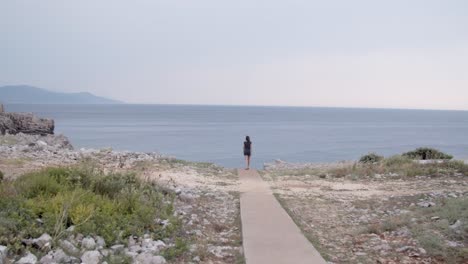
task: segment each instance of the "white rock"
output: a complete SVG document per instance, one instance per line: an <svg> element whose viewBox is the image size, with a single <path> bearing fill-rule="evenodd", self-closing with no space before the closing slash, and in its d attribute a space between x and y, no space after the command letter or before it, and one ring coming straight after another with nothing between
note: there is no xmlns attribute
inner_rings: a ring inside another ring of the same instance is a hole
<svg viewBox="0 0 468 264"><path fill-rule="evenodd" d="M96 238L96 243L99 248L104 248L106 245L105 241L102 237L98 236Z"/></svg>
<svg viewBox="0 0 468 264"><path fill-rule="evenodd" d="M421 202L417 203L418 206L423 207L432 207L436 205L435 203L431 202Z"/></svg>
<svg viewBox="0 0 468 264"><path fill-rule="evenodd" d="M138 264L165 264L166 262L165 258L161 256L155 256L149 253L142 253L135 258L135 263Z"/></svg>
<svg viewBox="0 0 468 264"><path fill-rule="evenodd" d="M33 244L42 249L43 248L47 247L48 243L50 246L51 240L52 242L52 237L46 233L45 233L40 236L40 237L33 240Z"/></svg>
<svg viewBox="0 0 468 264"><path fill-rule="evenodd" d="M94 250L94 251L85 251L81 257L81 261L86 264L97 264L101 261L102 257L102 256L99 251Z"/></svg>
<svg viewBox="0 0 468 264"><path fill-rule="evenodd" d="M42 147L49 145L47 143L41 140L39 140L36 142L38 146L44 146Z"/></svg>
<svg viewBox="0 0 468 264"><path fill-rule="evenodd" d="M84 237L81 243L82 248L89 250L94 250L96 248L96 244L95 240L91 237L86 237L85 239Z"/></svg>
<svg viewBox="0 0 468 264"><path fill-rule="evenodd" d="M454 248L457 247L463 247L463 244L458 242L452 241L446 241L447 246Z"/></svg>
<svg viewBox="0 0 468 264"><path fill-rule="evenodd" d="M37 262L37 257L31 253L29 252L27 252L27 254L16 262L16 264L36 264Z"/></svg>
<svg viewBox="0 0 468 264"><path fill-rule="evenodd" d="M135 259L139 254L140 253L128 251L126 250L124 253L125 255L132 258L133 259Z"/></svg>
<svg viewBox="0 0 468 264"><path fill-rule="evenodd" d="M111 250L115 253L118 253L122 251L125 247L125 246L121 244L119 244L111 246Z"/></svg>
<svg viewBox="0 0 468 264"><path fill-rule="evenodd" d="M79 253L79 249L77 247L67 240L60 240L59 242L59 246L66 252L69 254L74 255L80 254Z"/></svg>
<svg viewBox="0 0 468 264"><path fill-rule="evenodd" d="M128 239L128 245L129 247L132 246L136 245L137 242L131 235Z"/></svg>
<svg viewBox="0 0 468 264"><path fill-rule="evenodd" d="M101 255L103 255L105 257L109 256L111 254L111 250L107 249L101 249L100 251Z"/></svg>
<svg viewBox="0 0 468 264"><path fill-rule="evenodd" d="M140 253L144 250L143 249L141 246L137 245L133 245L128 248L129 252L133 252Z"/></svg>
<svg viewBox="0 0 468 264"><path fill-rule="evenodd" d="M59 250L56 250L48 252L48 254L41 258L40 263L46 264L59 263L63 263L68 262L70 261L70 257L64 253L65 252L61 249L57 249Z"/></svg>
<svg viewBox="0 0 468 264"><path fill-rule="evenodd" d="M8 248L6 246L0 245L0 258L5 257L7 256L8 252Z"/></svg>
<svg viewBox="0 0 468 264"><path fill-rule="evenodd" d="M453 224L449 226L451 227L449 228L453 229L457 229L462 225L462 221L458 220Z"/></svg>
<svg viewBox="0 0 468 264"><path fill-rule="evenodd" d="M425 249L424 248L420 248L418 249L421 254L424 255L427 253Z"/></svg>

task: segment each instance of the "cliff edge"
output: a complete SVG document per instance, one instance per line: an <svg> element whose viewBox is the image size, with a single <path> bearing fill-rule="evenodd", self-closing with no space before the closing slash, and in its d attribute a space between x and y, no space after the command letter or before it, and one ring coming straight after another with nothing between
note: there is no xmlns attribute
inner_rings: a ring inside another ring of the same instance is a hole
<svg viewBox="0 0 468 264"><path fill-rule="evenodd" d="M0 103L0 134L4 135L7 134L16 134L20 133L37 135L41 135L54 134L54 128L55 128L53 119L41 118L36 116L32 113L9 113L5 111L4 106Z"/></svg>

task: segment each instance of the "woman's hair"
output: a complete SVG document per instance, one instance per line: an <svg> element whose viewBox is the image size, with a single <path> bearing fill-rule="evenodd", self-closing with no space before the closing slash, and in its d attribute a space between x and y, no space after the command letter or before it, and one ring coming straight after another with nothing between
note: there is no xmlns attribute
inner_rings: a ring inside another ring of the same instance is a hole
<svg viewBox="0 0 468 264"><path fill-rule="evenodd" d="M250 142L250 137L248 136L246 136L246 141L249 142Z"/></svg>

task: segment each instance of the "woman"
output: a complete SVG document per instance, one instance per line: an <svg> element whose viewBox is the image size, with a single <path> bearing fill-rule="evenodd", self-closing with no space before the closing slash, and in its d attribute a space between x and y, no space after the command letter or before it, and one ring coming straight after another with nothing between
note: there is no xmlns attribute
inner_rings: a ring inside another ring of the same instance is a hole
<svg viewBox="0 0 468 264"><path fill-rule="evenodd" d="M247 165L246 170L249 170L250 166L251 149L252 143L249 136L246 136L246 140L244 141L244 145L243 150Z"/></svg>

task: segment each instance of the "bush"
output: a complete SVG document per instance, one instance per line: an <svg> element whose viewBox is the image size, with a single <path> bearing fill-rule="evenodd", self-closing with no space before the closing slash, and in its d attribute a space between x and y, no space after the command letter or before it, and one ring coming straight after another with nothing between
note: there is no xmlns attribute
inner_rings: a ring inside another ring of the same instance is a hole
<svg viewBox="0 0 468 264"><path fill-rule="evenodd" d="M412 159L417 160L429 160L436 159L449 160L453 158L453 156L432 148L417 148L416 150L408 152L402 154L402 156Z"/></svg>
<svg viewBox="0 0 468 264"><path fill-rule="evenodd" d="M374 153L369 153L369 154L362 156L359 161L361 163L376 163L381 161L382 159L383 161L383 156L378 155Z"/></svg>
<svg viewBox="0 0 468 264"><path fill-rule="evenodd" d="M0 244L9 245L15 248L20 247L23 238L37 237L43 233L48 233L54 238L61 238L69 226L76 226L73 232L85 235L98 235L103 237L109 245L123 241L130 235L140 236L147 232L154 234L158 239L174 237L180 227L179 220L173 217L173 205L174 194L170 192L163 192L151 183L143 182L133 174L110 174L106 175L96 169L76 168L51 168L36 172L26 174L13 181L5 181L0 183ZM169 219L171 225L164 228L155 222L156 218ZM41 219L42 225L35 219Z"/></svg>
<svg viewBox="0 0 468 264"><path fill-rule="evenodd" d="M0 171L0 182L2 182L4 178L4 175L2 171Z"/></svg>

